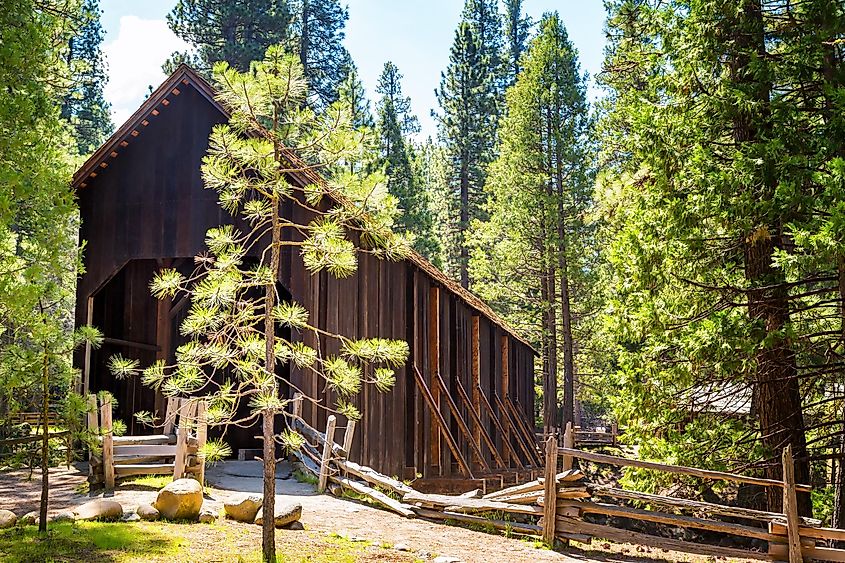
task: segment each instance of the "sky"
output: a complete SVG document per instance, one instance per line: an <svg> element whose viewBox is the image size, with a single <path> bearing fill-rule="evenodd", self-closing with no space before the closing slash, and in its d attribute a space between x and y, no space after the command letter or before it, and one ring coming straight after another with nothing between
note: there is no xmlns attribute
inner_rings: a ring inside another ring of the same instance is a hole
<svg viewBox="0 0 845 563"><path fill-rule="evenodd" d="M345 44L357 66L370 99L375 99L374 89L385 62L392 61L404 76L403 87L421 124L420 138L436 135L436 122L430 112L438 107L434 91L439 86L441 75L448 65L449 52L459 20L463 2L458 0L346 0L349 10ZM160 66L173 51L188 49L188 45L173 34L167 26L165 17L177 0L101 0L102 22L105 33L103 48L108 66L109 82L105 89L105 98L111 103L114 126L120 126L142 102L150 87L157 87L165 78ZM605 40L603 29L605 15L602 0L524 0L524 11L536 22L545 11L558 11L579 54L582 68L592 78L600 71ZM596 99L598 90L591 84L590 97Z"/></svg>

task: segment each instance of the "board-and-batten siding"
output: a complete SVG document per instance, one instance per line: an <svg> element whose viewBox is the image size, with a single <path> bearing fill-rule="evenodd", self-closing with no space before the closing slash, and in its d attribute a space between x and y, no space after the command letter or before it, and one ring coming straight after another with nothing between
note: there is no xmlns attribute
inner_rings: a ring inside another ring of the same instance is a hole
<svg viewBox="0 0 845 563"><path fill-rule="evenodd" d="M203 188L200 169L212 126L225 121L225 115L197 89L181 82L179 96L169 96L169 104L123 144L115 146L116 156L105 157L106 168L96 167L96 177L87 177L78 192L86 272L78 279L77 324L83 324L89 319L88 298L93 296L93 320L110 337L158 346L158 351L111 344L91 353L89 371L92 390L107 389L117 394L119 416L131 424L131 413L157 408L155 394L137 382L113 380L105 367L108 357L117 352L147 365L162 354L171 361L179 340L178 325L186 310L171 311L149 296L148 284L155 270L167 264L190 269L193 257L204 251L205 231L231 220L217 205L215 192ZM358 273L340 281L325 273L310 275L296 252L286 251L281 264L284 283L292 298L310 310L313 325L354 338L379 337L407 340L410 350L409 362L396 370L396 386L385 394L368 385L352 402L363 412L352 447L351 458L396 476L412 477L415 472L427 477L458 475L458 467L444 440L434 444L437 434L430 412L417 389L412 368L418 369L430 387L433 379L431 358L432 288L439 288L438 326L440 355L436 365L465 420L471 425L467 411L455 390L457 380L472 395L472 317L478 317L480 386L493 404L493 393L519 401L526 419L534 421L533 350L516 338L506 338L509 379L507 394L502 388L502 344L505 331L411 261L388 262L360 253ZM331 406L335 397L312 373L291 368L291 385ZM465 458L471 462L473 454L450 415L444 400L440 408ZM327 412L305 403L303 415L316 428L324 428ZM248 431L228 433L234 448L255 446ZM289 202L284 212L298 222L308 222L307 211ZM482 419L498 449L503 439L482 408ZM339 352L337 342L321 339L320 346L323 356ZM292 335L316 347L314 334ZM75 358L80 369L85 363L81 351ZM495 465L484 447L489 464Z"/></svg>

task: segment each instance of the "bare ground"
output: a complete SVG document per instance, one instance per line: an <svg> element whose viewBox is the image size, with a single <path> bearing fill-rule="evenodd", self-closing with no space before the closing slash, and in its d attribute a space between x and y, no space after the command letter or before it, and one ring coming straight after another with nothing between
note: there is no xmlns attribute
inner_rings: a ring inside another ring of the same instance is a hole
<svg viewBox="0 0 845 563"><path fill-rule="evenodd" d="M590 547L551 551L530 540L511 538L418 519L408 519L366 504L316 493L311 485L288 478L277 480L277 503L299 502L303 508L302 522L306 531L279 530L277 534L281 546L306 541L316 549L326 549L320 544L328 538L367 542L369 547L355 556L357 561L430 561L439 556L450 556L467 563L602 561L624 561L640 563L667 561L704 561L708 558L595 540ZM259 462L226 462L211 468L207 474L206 502L214 509L222 509L223 501L243 492L262 492L261 469ZM225 542L231 559L224 556L219 561L236 561L243 550L260 545L260 527L225 522L219 526L181 525L186 541L211 544ZM10 509L19 515L37 509L40 493L40 474L36 471L30 481L26 470L0 473L0 508ZM77 469L55 469L50 472L51 486L50 512L59 512L104 495L102 491L84 492L86 474ZM119 486L115 492L105 495L121 503L125 510L132 510L139 504L153 502L157 491L136 487ZM409 551L397 551L395 546L406 546Z"/></svg>

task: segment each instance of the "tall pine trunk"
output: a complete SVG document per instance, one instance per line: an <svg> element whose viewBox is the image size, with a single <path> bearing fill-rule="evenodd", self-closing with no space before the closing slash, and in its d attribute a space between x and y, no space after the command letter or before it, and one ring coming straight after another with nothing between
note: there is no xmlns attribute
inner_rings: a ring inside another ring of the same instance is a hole
<svg viewBox="0 0 845 563"><path fill-rule="evenodd" d="M547 435L559 426L557 394L557 382L559 347L557 332L557 300L556 281L557 247L552 241L557 229L556 215L553 204L555 195L554 183L551 177L552 167L552 119L547 109L545 118L546 149L547 154L545 163L548 180L545 187L545 195L547 203L544 211L545 222L543 234L543 253L546 264L546 270L543 282L546 286L544 305L546 312L546 325L543 330L548 334L547 354L549 359L546 385L544 391L546 402L547 416L544 430Z"/></svg>
<svg viewBox="0 0 845 563"><path fill-rule="evenodd" d="M275 540L275 489L276 455L274 422L276 413L274 409L265 409L262 413L263 465L263 495L262 550L265 563L272 563L276 561ZM265 286L264 313L265 369L273 377L272 392L274 397L278 397L278 387L275 377L276 358L275 353L275 322L273 316L273 310L276 303L276 290L279 278L281 233L279 196L274 194L271 199L272 209L272 243L270 258L271 281ZM279 147L275 146L276 162L278 162L280 153Z"/></svg>
<svg viewBox="0 0 845 563"><path fill-rule="evenodd" d="M544 249L541 297L543 302L543 348L544 368L543 372L544 422L544 435L550 435L558 425L557 406L557 381L558 359L557 326L554 302L555 298L555 272L552 253Z"/></svg>
<svg viewBox="0 0 845 563"><path fill-rule="evenodd" d="M567 254L568 250L567 240L563 165L562 147L560 139L555 134L554 145L554 162L555 180L557 191L557 243L558 265L560 281L561 335L563 346L563 414L561 424L565 430L567 423L574 422L574 350L572 330L572 319L570 299L570 286ZM554 119L555 131L559 131L562 125L559 121L561 114L561 104L558 93L556 97Z"/></svg>
<svg viewBox="0 0 845 563"><path fill-rule="evenodd" d="M568 268L568 262L566 254L566 244L565 239L560 239L564 242L560 244L559 253L561 316L563 348L563 370L564 374L563 387L563 412L562 425L564 429L569 422L574 423L574 368L572 324Z"/></svg>
<svg viewBox="0 0 845 563"><path fill-rule="evenodd" d="M839 443L838 452L840 456L835 462L835 470L832 475L834 483L834 504L832 516L832 525L836 528L845 528L845 389L843 389L843 402L841 414L842 418L841 429L842 433L839 437ZM840 303L840 317L841 345L845 350L845 256L840 256L838 263L838 287Z"/></svg>
<svg viewBox="0 0 845 563"><path fill-rule="evenodd" d="M42 375L42 395L41 416L42 426L41 461L41 471L42 475L39 520L39 532L43 533L47 531L47 518L49 498L49 426L48 422L49 412L49 346L45 342L43 350Z"/></svg>
<svg viewBox="0 0 845 563"><path fill-rule="evenodd" d="M789 321L789 294L783 283L783 275L773 267L773 254L782 244L781 225L771 216L753 232L747 233L744 244L745 276L751 288L748 293L748 313L752 321L760 324L759 349L756 354L756 374L753 382L762 442L771 455L771 461L766 470L768 478L782 480L780 455L786 445L790 443L796 460L795 477L798 483L809 483L809 469L796 358L789 338L781 334ZM736 109L733 118L734 140L740 149L763 143L770 125L768 121L771 85L759 76L753 59L767 60L762 9L759 0L745 0L737 13L737 21L723 21L735 52L729 54L729 66L733 83L756 102L754 109ZM771 200L777 182L772 162L763 162L760 179L762 199ZM782 495L780 489L768 488L768 505L770 511L781 511ZM799 494L799 511L804 515L810 515L813 509L808 494Z"/></svg>
<svg viewBox="0 0 845 563"><path fill-rule="evenodd" d="M839 437L838 457L835 461L835 470L832 476L835 483L834 504L832 518L832 526L835 528L845 528L845 405L843 405L841 413L842 418L841 433ZM845 402L845 394L843 394L843 402Z"/></svg>

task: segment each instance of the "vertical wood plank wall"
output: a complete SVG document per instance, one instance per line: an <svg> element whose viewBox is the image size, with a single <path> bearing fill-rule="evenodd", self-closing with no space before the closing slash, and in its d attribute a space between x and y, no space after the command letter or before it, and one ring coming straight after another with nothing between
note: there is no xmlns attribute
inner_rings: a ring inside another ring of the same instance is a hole
<svg viewBox="0 0 845 563"><path fill-rule="evenodd" d="M409 341L410 357L406 365L396 370L396 385L385 394L368 385L353 402L362 412L350 458L401 478L461 475L455 458L444 442L416 385L413 369L418 369L434 394L449 393L463 418L472 428L470 416L456 391L459 383L471 398L485 428L500 451L502 440L517 438L502 435L479 400L482 392L497 412L494 394L511 397L532 421L534 405L533 351L466 303L459 295L437 283L429 274L410 261L391 263L361 253L358 273L340 281L325 273L312 276L305 270L298 252L286 247L282 257L283 281L292 298L310 310L311 322L328 331L352 337L384 337ZM108 345L88 355L90 389L118 391L118 417L131 424L133 411L156 409L155 394L138 383L113 381L105 365L109 356L118 352L149 365L157 358L173 359L178 342L178 326L187 308L173 311L174 303L157 303L149 294L148 284L157 267L172 262L190 270L193 256L203 251L206 230L233 220L218 207L215 192L203 188L200 167L212 126L225 121L225 116L193 87L186 87L126 146L78 194L82 221L81 238L87 241L84 275L79 280L77 294L77 325L87 323L89 298L93 298L92 317L107 336L158 346L147 350ZM293 386L331 406L335 400L322 381L309 372L290 369ZM438 407L463 456L469 461L474 457L444 399ZM324 356L338 353L338 343L306 333L291 336L319 349ZM327 412L305 401L302 411L305 419L317 428L325 428ZM302 207L287 203L283 213L299 223L310 220ZM439 390L434 383L437 369L446 387ZM486 460L494 466L488 447L481 447ZM85 365L85 353L76 356L77 367ZM338 428L347 425L344 417L338 415ZM478 431L471 438L478 444Z"/></svg>

